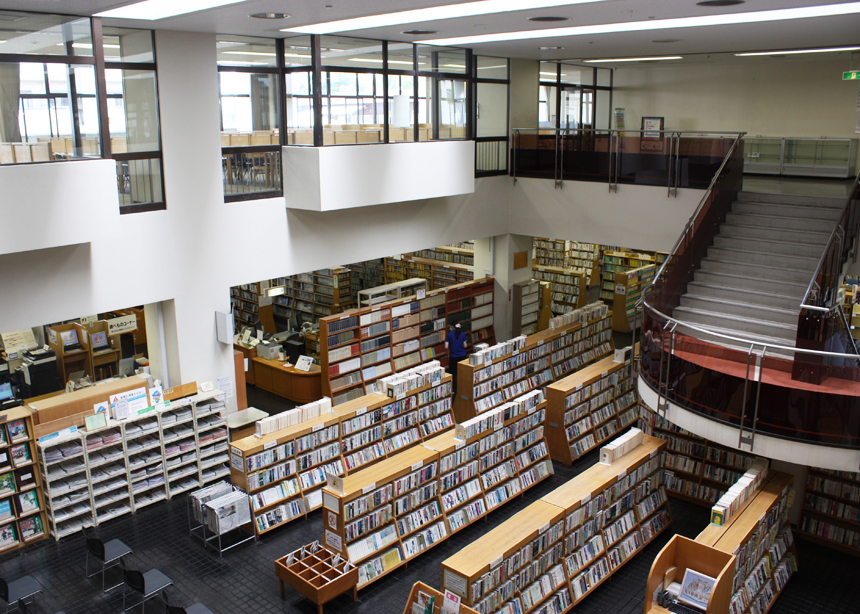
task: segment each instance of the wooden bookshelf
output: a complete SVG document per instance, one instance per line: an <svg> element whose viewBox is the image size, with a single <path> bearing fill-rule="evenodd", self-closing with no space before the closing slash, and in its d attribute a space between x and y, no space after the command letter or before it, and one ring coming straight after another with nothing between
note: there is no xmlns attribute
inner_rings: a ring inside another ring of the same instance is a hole
<svg viewBox="0 0 860 614"><path fill-rule="evenodd" d="M722 526L711 524L702 531L694 542L676 535L657 557L651 569L646 588L645 613L654 613L667 611L654 603L657 588L664 580L664 574L675 566L674 579L680 582L686 569L691 568L717 580L707 607L707 614L764 614L769 611L797 567L796 554L791 530L787 517L793 500L792 475L772 471L765 479L760 489Z"/></svg>
<svg viewBox="0 0 860 614"><path fill-rule="evenodd" d="M455 400L454 411L459 423L498 406L509 399L545 385L611 353L614 349L611 334L611 315L604 315L586 323L575 322L561 328L544 330L527 337L525 347L511 354L499 357L484 365L470 365L468 359L458 363L459 394ZM473 382L471 387L462 383Z"/></svg>
<svg viewBox="0 0 860 614"><path fill-rule="evenodd" d="M263 290L259 281L251 284L244 284L237 286L231 288L231 305L233 310L234 324L234 328L237 332L241 330L242 326L253 324L259 317L259 297Z"/></svg>
<svg viewBox="0 0 860 614"><path fill-rule="evenodd" d="M644 253L635 253L627 251L605 251L602 256L601 265L602 270L601 277L601 289L600 298L611 301L614 300L615 278L615 273L622 273L657 263L657 258L654 254Z"/></svg>
<svg viewBox="0 0 860 614"><path fill-rule="evenodd" d="M584 269L575 269L563 267L545 266L534 264L531 277L539 281L549 282L551 286L551 308L554 314L566 313L585 305L587 300L587 277Z"/></svg>
<svg viewBox="0 0 860 614"><path fill-rule="evenodd" d="M851 554L856 556L860 555L860 522L858 514L860 507L860 473L829 470L810 467L807 473L801 521L799 525L799 535L804 538Z"/></svg>
<svg viewBox="0 0 860 614"><path fill-rule="evenodd" d="M468 348L475 343L494 340L493 317L493 278L488 278L427 292L423 299L409 297L351 310L339 315L320 319L320 352L323 394L330 397L336 405L375 391L377 379L436 358L443 366L447 366L447 352L444 343L447 324L459 322L468 339Z"/></svg>
<svg viewBox="0 0 860 614"><path fill-rule="evenodd" d="M321 488L326 479L326 472L339 476L351 474L434 437L440 433L453 429L454 423L451 411L451 375L445 375L440 382L411 390L395 400L374 392L335 407L332 412L261 437L254 435L231 443L231 482L251 496L252 512L257 533L262 535L298 517L304 517L322 504Z"/></svg>
<svg viewBox="0 0 860 614"><path fill-rule="evenodd" d="M45 496L41 476L36 466L38 455L31 409L17 407L5 411L0 422L0 501L0 553L5 554L46 537L48 533Z"/></svg>
<svg viewBox="0 0 860 614"><path fill-rule="evenodd" d="M442 588L453 591L462 597L465 604L485 614L500 611L511 601L518 605L507 611L529 612L550 603L556 604L550 611L561 613L569 611L669 526L671 521L660 474L659 453L666 443L645 435L644 442L611 464L596 464L496 527L442 563ZM520 585L506 586L519 573ZM535 562L544 575L531 571Z"/></svg>
<svg viewBox="0 0 860 614"><path fill-rule="evenodd" d="M538 332L538 328L540 313L540 282L533 280L514 283L512 290L512 336L529 335Z"/></svg>
<svg viewBox="0 0 860 614"><path fill-rule="evenodd" d="M566 266L566 258L567 242L564 240L560 240L545 238L533 237L533 258L536 265L562 268Z"/></svg>
<svg viewBox="0 0 860 614"><path fill-rule="evenodd" d="M642 267L631 269L625 272L616 272L613 289L613 331L629 333L636 324L642 324L634 321L636 314L636 305L642 296L644 289L652 282L657 268L653 265L647 265ZM609 283L604 282L604 287Z"/></svg>
<svg viewBox="0 0 860 614"><path fill-rule="evenodd" d="M587 279L587 283L589 288L597 286L600 282L600 272L599 268L600 260L600 252L599 245L595 244L572 241L568 241L567 245L566 260L566 265L570 268L584 269Z"/></svg>
<svg viewBox="0 0 860 614"><path fill-rule="evenodd" d="M440 614L441 608L444 602L444 594L422 582L416 582L411 589L409 597L403 611L403 614L415 614L413 608L413 604L419 604L419 593L423 593L428 596L434 599L432 612L429 614ZM474 610L461 604L458 610L459 614L479 614ZM423 614L425 608L421 607L419 611Z"/></svg>
<svg viewBox="0 0 860 614"><path fill-rule="evenodd" d="M570 466L572 462L636 422L639 416L637 395L634 381L631 376L631 361L617 364L611 355L552 384L547 387L548 415L547 439L553 459Z"/></svg>
<svg viewBox="0 0 860 614"><path fill-rule="evenodd" d="M524 404L513 403L506 411L499 411L493 420L471 426L458 437L454 432L448 432L427 441L421 446L405 450L370 467L341 479L332 479L323 491L325 522L324 543L350 560L359 567L359 589L376 581L420 554L483 517L493 510L553 474L543 434L544 408L542 403L526 409Z"/></svg>
<svg viewBox="0 0 860 614"><path fill-rule="evenodd" d="M640 427L647 433L667 441L668 446L663 454L664 476L667 493L671 496L709 507L715 503L728 489L753 463L755 456L748 454L710 442L678 427L650 410L647 406L640 404Z"/></svg>

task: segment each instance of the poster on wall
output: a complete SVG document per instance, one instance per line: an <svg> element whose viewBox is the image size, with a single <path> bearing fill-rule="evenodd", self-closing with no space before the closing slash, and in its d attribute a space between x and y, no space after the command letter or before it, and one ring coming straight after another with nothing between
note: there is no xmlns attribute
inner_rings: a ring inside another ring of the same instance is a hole
<svg viewBox="0 0 860 614"><path fill-rule="evenodd" d="M623 131L625 127L625 108L615 108L614 112L615 118L616 130ZM619 131L619 137L624 137L624 133Z"/></svg>
<svg viewBox="0 0 860 614"><path fill-rule="evenodd" d="M641 117L641 128L642 132L640 142L640 151L647 151L662 152L664 147L663 133L664 127L664 117Z"/></svg>

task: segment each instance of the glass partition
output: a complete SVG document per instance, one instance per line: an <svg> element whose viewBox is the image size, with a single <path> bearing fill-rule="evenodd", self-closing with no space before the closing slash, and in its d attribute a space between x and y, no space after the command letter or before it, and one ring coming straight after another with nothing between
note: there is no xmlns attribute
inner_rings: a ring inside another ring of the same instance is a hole
<svg viewBox="0 0 860 614"><path fill-rule="evenodd" d="M137 63L155 63L155 58L152 31L110 27L103 27L103 49L106 62Z"/></svg>
<svg viewBox="0 0 860 614"><path fill-rule="evenodd" d="M311 52L312 46L311 36L299 36L295 37L290 37L283 39L284 49L284 63L286 68L305 67L310 67L312 64Z"/></svg>
<svg viewBox="0 0 860 614"><path fill-rule="evenodd" d="M465 49L460 49L422 45L417 45L418 65L418 72L433 72L455 74L467 74L467 53Z"/></svg>
<svg viewBox="0 0 860 614"><path fill-rule="evenodd" d="M3 41L1 54L93 57L93 52L91 23L89 19L75 16L57 15L4 10L0 10L0 37Z"/></svg>
<svg viewBox="0 0 860 614"><path fill-rule="evenodd" d="M411 75L397 74L390 74L388 78L389 124L389 142L406 142L415 140L414 101L415 101L414 92L415 77Z"/></svg>
<svg viewBox="0 0 860 614"><path fill-rule="evenodd" d="M313 101L311 96L312 86L312 71L288 72L285 77L285 97L287 124L287 144L294 145L314 145L313 132L314 119L313 114Z"/></svg>
<svg viewBox="0 0 860 614"><path fill-rule="evenodd" d="M476 56L476 61L477 79L509 80L509 73L508 60L504 58L500 58L484 56Z"/></svg>

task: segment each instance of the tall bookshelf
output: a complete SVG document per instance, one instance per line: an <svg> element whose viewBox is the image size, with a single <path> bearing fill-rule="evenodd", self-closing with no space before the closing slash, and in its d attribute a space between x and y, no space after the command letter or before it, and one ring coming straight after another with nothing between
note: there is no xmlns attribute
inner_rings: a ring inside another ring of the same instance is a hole
<svg viewBox="0 0 860 614"><path fill-rule="evenodd" d="M469 266L474 266L474 249L468 249L452 246L442 246L433 249L429 249L414 251L411 255L415 257L445 263Z"/></svg>
<svg viewBox="0 0 860 614"><path fill-rule="evenodd" d="M323 317L342 312L355 306L355 300L352 285L352 270L344 267L337 267L273 279L272 284L285 287L284 294L272 298L273 317L277 320L287 321L292 317L306 321L314 322Z"/></svg>
<svg viewBox="0 0 860 614"><path fill-rule="evenodd" d="M320 352L323 394L331 397L336 405L375 391L377 379L433 359L440 360L443 366L447 366L447 353L444 342L447 324L459 323L467 336L468 348L479 342L493 341L493 278L488 278L456 285L442 290L428 291L423 299L409 297L353 310L320 320Z"/></svg>
<svg viewBox="0 0 860 614"><path fill-rule="evenodd" d="M647 433L667 441L667 447L663 454L664 476L667 492L671 496L702 505L712 506L728 489L754 462L755 456L715 444L686 431L659 416L644 404L640 404L640 427Z"/></svg>
<svg viewBox="0 0 860 614"><path fill-rule="evenodd" d="M601 265L602 272L601 277L602 280L600 298L611 301L614 299L615 279L615 273L622 273L657 263L657 256L646 253L637 253L625 251L605 251L602 256Z"/></svg>
<svg viewBox="0 0 860 614"><path fill-rule="evenodd" d="M584 270L587 278L587 284L589 288L599 285L600 279L599 271L600 259L600 246L596 244L568 241L566 255L566 266L570 268L578 268Z"/></svg>
<svg viewBox="0 0 860 614"><path fill-rule="evenodd" d="M4 412L0 426L0 497L0 553L5 554L46 537L48 533L45 496L42 477L36 469L37 449L31 411L21 406Z"/></svg>
<svg viewBox="0 0 860 614"><path fill-rule="evenodd" d="M233 311L234 323L234 330L239 331L243 325L254 324L259 318L259 297L262 292L261 283L244 284L237 286L231 288L231 303Z"/></svg>
<svg viewBox="0 0 860 614"><path fill-rule="evenodd" d="M661 483L659 453L666 443L644 435L642 443L610 464L596 464L526 508L442 562L442 587L461 596L464 603L481 614L497 612L530 612L549 606L545 611L560 614L571 610L671 524L671 517Z"/></svg>
<svg viewBox="0 0 860 614"><path fill-rule="evenodd" d="M639 416L637 395L633 378L631 360L619 364L610 356L588 366L552 384L547 387L548 415L547 439L553 459L567 465L636 422Z"/></svg>
<svg viewBox="0 0 860 614"><path fill-rule="evenodd" d="M262 535L298 517L304 517L322 504L322 489L328 473L339 476L350 475L454 428L451 406L451 375L445 375L440 382L411 390L394 400L376 392L337 406L331 412L261 437L252 436L231 443L231 482L251 496L252 512L257 533Z"/></svg>
<svg viewBox="0 0 860 614"><path fill-rule="evenodd" d="M563 240L535 237L533 239L533 255L534 263L539 266L566 268L567 242Z"/></svg>
<svg viewBox="0 0 860 614"><path fill-rule="evenodd" d="M532 396L529 401L515 402L483 419L459 426L456 433L445 433L341 480L332 479L323 492L325 523L324 545L341 553L359 568L359 588L367 586L483 517L512 498L550 476L552 469L543 436L544 404Z"/></svg>
<svg viewBox="0 0 860 614"><path fill-rule="evenodd" d="M860 555L860 473L820 469L809 467L807 477L799 533L804 538L855 555Z"/></svg>
<svg viewBox="0 0 860 614"><path fill-rule="evenodd" d="M534 264L532 274L533 278L540 281L551 282L551 308L554 314L567 313L585 305L587 298L587 278L584 270L559 267L545 266Z"/></svg>
<svg viewBox="0 0 860 614"><path fill-rule="evenodd" d="M512 288L512 336L529 335L538 332L538 328L540 312L540 283L534 279L515 283Z"/></svg>
<svg viewBox="0 0 860 614"><path fill-rule="evenodd" d="M647 265L642 267L631 269L625 272L616 272L613 290L613 331L629 333L637 323L635 320L637 303L642 296L645 289L653 280L656 270L655 265Z"/></svg>
<svg viewBox="0 0 860 614"><path fill-rule="evenodd" d="M545 385L611 353L613 349L611 330L611 316L605 313L586 323L575 322L559 328L542 331L528 336L522 349L503 355L481 365L471 365L467 359L458 363L459 394L455 400L454 409L458 422L462 422L502 404L511 398ZM462 384L472 382L472 386Z"/></svg>
<svg viewBox="0 0 860 614"><path fill-rule="evenodd" d="M57 540L89 526L98 525L125 514L134 512L156 502L173 497L228 475L228 455L226 420L222 414L225 404L224 392L213 390L167 403L163 409L149 408L122 421L109 420L105 427L89 431L82 430L39 441L39 469L45 485L46 512L51 533Z"/></svg>

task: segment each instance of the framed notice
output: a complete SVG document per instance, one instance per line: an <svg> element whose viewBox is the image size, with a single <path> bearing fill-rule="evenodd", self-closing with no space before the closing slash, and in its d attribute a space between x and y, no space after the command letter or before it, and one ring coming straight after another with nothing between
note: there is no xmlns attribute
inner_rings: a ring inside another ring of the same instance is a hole
<svg viewBox="0 0 860 614"><path fill-rule="evenodd" d="M664 117L641 117L641 128L640 151L647 151L662 152L664 148L663 132L664 128Z"/></svg>

